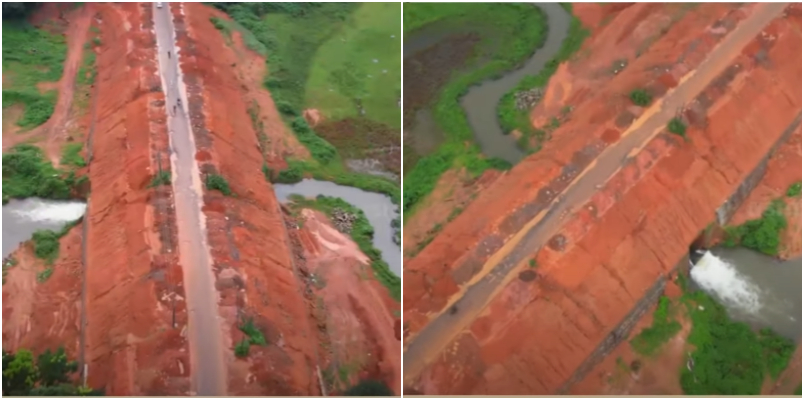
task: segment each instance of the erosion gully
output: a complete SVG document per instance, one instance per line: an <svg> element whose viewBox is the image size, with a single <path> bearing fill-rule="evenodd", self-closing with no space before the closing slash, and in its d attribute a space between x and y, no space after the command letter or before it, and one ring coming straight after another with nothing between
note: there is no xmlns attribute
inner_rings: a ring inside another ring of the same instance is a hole
<svg viewBox="0 0 804 400"><path fill-rule="evenodd" d="M188 338L190 351L192 391L194 395L207 396L226 396L226 369L221 328L218 312L218 294L215 288L210 252L207 241L206 220L202 213L203 189L199 169L195 159L196 148L189 122L186 91L178 63L179 55L170 7L157 8L154 2L154 24L158 48L159 70L166 98L167 124L169 132L174 200L177 220L180 263L182 267L188 313ZM182 104L174 109L180 99Z"/></svg>
<svg viewBox="0 0 804 400"><path fill-rule="evenodd" d="M583 171L570 173L571 184L563 193L557 194L552 203L530 221L496 253L492 255L472 283L463 288L456 300L444 308L453 312L443 312L433 318L410 342L404 352L403 361L404 381L409 382L415 379L421 372L446 346L454 337L468 326L524 264L533 251L543 245L561 224L560 217L563 213L576 211L595 191L595 186L605 181L617 171L629 157L634 156L656 134L661 131L679 108L692 99L731 62L734 57L769 23L783 11L787 4L781 3L767 3L760 6L719 44L695 71L691 73L660 101L656 102L624 132L617 143L609 147Z"/></svg>

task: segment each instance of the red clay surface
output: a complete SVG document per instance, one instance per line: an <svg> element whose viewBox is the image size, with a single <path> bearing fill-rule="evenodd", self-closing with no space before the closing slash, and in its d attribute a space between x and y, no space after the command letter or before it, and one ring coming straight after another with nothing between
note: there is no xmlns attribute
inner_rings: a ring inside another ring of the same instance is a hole
<svg viewBox="0 0 804 400"><path fill-rule="evenodd" d="M319 329L323 337L321 350L322 370L329 394L336 394L366 378L384 381L395 393L400 393L401 360L400 356L401 344L396 334L394 312L399 312L399 305L390 296L387 289L371 276L370 261L349 238L332 227L324 214L310 210L302 210L303 228L297 231L303 250L306 271L314 277L313 292L313 301Z"/></svg>
<svg viewBox="0 0 804 400"><path fill-rule="evenodd" d="M551 103L559 108L568 103L550 99L567 98L575 107L570 121L557 130L541 152L528 158L484 192L420 254L405 265L404 313L408 349L426 323L446 314L448 307L483 275L513 246L505 243L530 221L534 204L542 203L544 187L563 187L555 179L566 165L594 165L587 157L617 142L635 119L637 125L644 110L628 105L625 95L635 87L649 87L657 99L680 83L704 75L703 86L684 88L690 99L680 116L688 122L688 143L664 132L654 137L581 207L565 215L546 247L534 248L498 286L491 301L465 329L440 332L450 341L428 359L405 361L405 386L429 394L547 394L556 392L594 348L616 326L658 276L668 272L687 251L689 244L714 218L714 210L723 203L801 113L800 5L788 6L748 44L734 49L722 70L696 71L697 66L742 21L770 13L765 5L700 4L690 13L668 5L638 4L616 14L611 23L597 29L574 62L560 68L573 86L558 73L552 80L544 104L534 109L534 126L540 118L549 118ZM619 37L630 29L667 31L642 51L631 36ZM628 55L630 65L615 77L603 69ZM628 24L679 18L668 28ZM535 270L525 267L531 257L536 259ZM601 7L595 4L578 4L579 14L584 7ZM618 45L600 43L607 37ZM582 68L584 62L597 67Z"/></svg>

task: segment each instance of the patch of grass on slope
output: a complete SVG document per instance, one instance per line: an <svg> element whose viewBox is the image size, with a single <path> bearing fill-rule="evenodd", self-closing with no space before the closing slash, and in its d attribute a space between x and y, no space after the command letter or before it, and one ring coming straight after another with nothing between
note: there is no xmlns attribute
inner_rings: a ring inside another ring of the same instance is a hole
<svg viewBox="0 0 804 400"><path fill-rule="evenodd" d="M787 225L787 220L784 214L784 209L785 205L782 199L775 199L763 213L761 218L747 221L739 226L726 228L725 235L724 245L728 247L739 245L761 252L768 255L777 255L781 241L781 233Z"/></svg>
<svg viewBox="0 0 804 400"><path fill-rule="evenodd" d="M356 220L353 222L350 234L352 238L359 247L363 253L371 259L371 264L375 278L389 290L391 297L397 301L401 301L401 279L390 270L387 264L382 258L382 253L377 249L373 245L372 239L374 234L374 230L362 210L339 198L318 195L314 200L308 199L298 196L293 196L293 201L296 206L316 209L321 211L331 217L335 209L339 209L357 216Z"/></svg>
<svg viewBox="0 0 804 400"><path fill-rule="evenodd" d="M731 320L724 307L702 291L686 292L682 298L693 324L688 340L695 348L692 357L694 364L691 372L683 365L680 376L681 385L686 395L759 395L766 376L777 377L786 367L795 349L793 341L780 336L768 328L755 332L747 324Z"/></svg>
<svg viewBox="0 0 804 400"><path fill-rule="evenodd" d="M43 30L37 29L22 21L4 20L2 30L2 56L3 76L2 107L6 108L18 104L24 105L25 111L17 122L20 127L28 129L36 127L47 121L53 113L57 98L57 91L52 91L42 94L37 87L38 82L57 82L62 76L67 49L65 40L63 36L51 34Z"/></svg>
<svg viewBox="0 0 804 400"><path fill-rule="evenodd" d="M540 10L528 4L462 3L411 3L405 5L403 12L404 28L406 33L436 21L461 24L495 31L497 36L506 39L497 41L494 46L484 46L493 48L492 54L482 55L489 60L473 70L456 73L441 91L433 109L434 117L439 127L447 136L446 141L433 153L419 159L415 166L407 172L403 181L403 214L406 219L416 205L432 191L441 175L452 167L465 167L472 175L477 175L490 168L504 169L511 167L506 161L483 158L477 145L465 146L474 142L473 133L459 100L469 88L486 80L497 77L516 67L528 58L534 50L542 46L546 38L546 17Z"/></svg>
<svg viewBox="0 0 804 400"><path fill-rule="evenodd" d="M577 17L573 15L568 34L563 43L558 53L546 63L544 68L537 74L527 76L521 80L517 86L505 94L498 105L497 111L499 122L504 132L508 133L516 129L520 130L525 136L532 136L535 130L532 126L529 119L529 110L517 110L514 97L517 92L546 87L550 79L561 63L570 59L581 47L589 32L581 23ZM572 13L572 3L561 3L568 12Z"/></svg>
<svg viewBox="0 0 804 400"><path fill-rule="evenodd" d="M360 98L366 117L399 129L401 124L398 101L401 94L401 33L400 5L396 3L362 3L337 32L321 45L314 57L305 91L305 106L320 110L328 119L333 120L360 116L354 100Z"/></svg>
<svg viewBox="0 0 804 400"><path fill-rule="evenodd" d="M68 199L72 197L72 189L86 181L85 175L77 179L73 172L65 173L56 169L45 157L41 149L35 146L26 144L21 144L14 147L2 156L2 188L4 205L10 198L17 198L38 197L48 199Z"/></svg>
<svg viewBox="0 0 804 400"><path fill-rule="evenodd" d="M630 341L632 348L639 354L649 356L656 354L663 344L665 343L678 333L681 329L681 324L672 318L671 311L671 300L663 295L659 300L657 307L653 315L653 321L651 326L644 329Z"/></svg>

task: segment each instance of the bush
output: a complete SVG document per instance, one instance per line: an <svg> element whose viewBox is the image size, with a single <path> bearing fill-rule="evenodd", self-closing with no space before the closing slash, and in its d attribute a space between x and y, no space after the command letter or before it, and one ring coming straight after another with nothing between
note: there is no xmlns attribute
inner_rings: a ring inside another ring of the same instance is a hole
<svg viewBox="0 0 804 400"><path fill-rule="evenodd" d="M670 299L662 295L659 300L656 310L654 311L652 325L644 329L629 342L636 353L643 355L648 356L656 354L663 344L669 340L681 330L681 325L670 317Z"/></svg>
<svg viewBox="0 0 804 400"><path fill-rule="evenodd" d="M275 181L277 183L283 183L290 184L300 182L303 178L303 173L299 167L294 165L290 165L287 169L280 171Z"/></svg>
<svg viewBox="0 0 804 400"><path fill-rule="evenodd" d="M224 195L228 196L232 195L232 192L227 181L223 176L216 174L207 174L205 180L205 185L208 190L216 190L220 191Z"/></svg>
<svg viewBox="0 0 804 400"><path fill-rule="evenodd" d="M250 343L248 338L242 340L235 345L234 354L235 352L236 357L240 358L244 358L248 356L250 351Z"/></svg>
<svg viewBox="0 0 804 400"><path fill-rule="evenodd" d="M668 131L674 134L678 135L682 137L686 137L686 125L678 118L674 118L669 121L667 127Z"/></svg>
<svg viewBox="0 0 804 400"><path fill-rule="evenodd" d="M2 154L2 187L4 203L11 198L19 198L38 197L46 199L62 200L72 198L72 188L82 183L82 179L76 180L74 175L68 173L66 177L46 159L42 150L35 146L27 144L21 144L12 148L9 153Z"/></svg>
<svg viewBox="0 0 804 400"><path fill-rule="evenodd" d="M394 394L388 386L384 382L375 380L364 380L346 390L343 395L346 396L393 396Z"/></svg>
<svg viewBox="0 0 804 400"><path fill-rule="evenodd" d="M792 184L791 184L786 193L788 197L796 197L801 196L802 190L802 182L800 181Z"/></svg>
<svg viewBox="0 0 804 400"><path fill-rule="evenodd" d="M642 107L648 106L652 101L652 97L646 90L642 89L636 89L631 92L629 96L632 102L636 105Z"/></svg>
<svg viewBox="0 0 804 400"><path fill-rule="evenodd" d="M36 358L36 363L32 353L25 349L20 349L15 353L3 351L2 358L3 387L2 392L3 396L92 396L103 395L103 391L94 390L86 387L78 386L71 382L71 376L77 372L79 367L77 362L68 360L63 347L54 352L47 350Z"/></svg>
<svg viewBox="0 0 804 400"><path fill-rule="evenodd" d="M247 335L249 344L263 346L267 344L266 340L263 334L254 324L253 319L249 318L243 320L239 328L243 333Z"/></svg>
<svg viewBox="0 0 804 400"><path fill-rule="evenodd" d="M171 181L171 175L170 171L160 170L152 179L148 187L157 187L163 185L170 185Z"/></svg>
<svg viewBox="0 0 804 400"><path fill-rule="evenodd" d="M747 221L741 225L736 227L727 227L725 231L725 236L724 245L728 247L739 245L761 252L768 255L777 255L781 240L781 233L787 225L787 221L783 213L784 209L784 203L778 199L773 201L769 207L764 211L761 218Z"/></svg>
<svg viewBox="0 0 804 400"><path fill-rule="evenodd" d="M298 114L291 104L285 101L277 101L276 104L278 111L284 115L288 116L292 116L294 117L298 115Z"/></svg>
<svg viewBox="0 0 804 400"><path fill-rule="evenodd" d="M34 243L34 252L37 257L44 260L49 264L52 264L58 257L60 248L59 243L60 237L58 233L50 230L38 230L34 232L32 239Z"/></svg>

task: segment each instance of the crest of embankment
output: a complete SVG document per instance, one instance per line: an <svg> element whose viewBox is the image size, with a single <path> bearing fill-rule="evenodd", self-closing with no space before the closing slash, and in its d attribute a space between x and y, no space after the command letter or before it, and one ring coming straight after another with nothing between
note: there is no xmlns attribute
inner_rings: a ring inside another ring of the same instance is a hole
<svg viewBox="0 0 804 400"><path fill-rule="evenodd" d="M406 266L404 316L410 330L405 357L405 383L431 394L545 394L563 391L613 345L627 336L630 323L658 297L664 278L687 252L689 244L715 217L715 212L752 176L776 145L800 124L801 98L800 7L749 7L749 15L698 65L688 66L688 73L670 84L668 96L636 117L630 127L618 127L614 117L580 129L571 122L539 153L528 158L487 191ZM614 175L601 176L600 185L579 198L579 207L568 208L566 214L552 216L548 209L559 193L569 189L576 178L591 177L611 152L656 118L648 114L666 115L659 128L677 111L661 108L684 99L682 116L689 124L687 141L660 131L624 159ZM486 284L490 294L470 317L461 314L478 282ZM413 368L408 369L408 355L428 353L422 349L434 350L431 356L411 361ZM578 107L575 113L594 110L589 102ZM538 221L552 219L559 222L549 226Z"/></svg>
<svg viewBox="0 0 804 400"><path fill-rule="evenodd" d="M220 296L218 311L222 319L228 367L229 395L308 395L320 392L317 376L316 336L310 324L308 301L303 294L291 256L290 246L278 201L261 171L264 162L250 117L244 89L227 60L221 53L234 51L210 22L210 17L221 15L207 6L196 3L175 4L171 5L180 57L180 65L186 87L190 123L196 147L196 158L202 178L209 174L219 174L229 183L233 196L226 196L218 191L204 190L203 206L216 286ZM244 339L244 334L237 328L249 317L265 336L267 346L252 346L246 359L236 359L233 352L234 344Z"/></svg>
<svg viewBox="0 0 804 400"><path fill-rule="evenodd" d="M160 168L169 171L168 138L165 123L164 97L157 72L156 52L150 3L119 3L98 5L101 23L102 41L97 61L95 127L91 145L92 160L89 174L92 186L87 217L86 256L86 295L85 358L88 365L88 386L104 389L110 395L186 394L189 387L189 363L186 342L181 332L186 322L180 269L175 259L175 228L170 186L148 187Z"/></svg>

